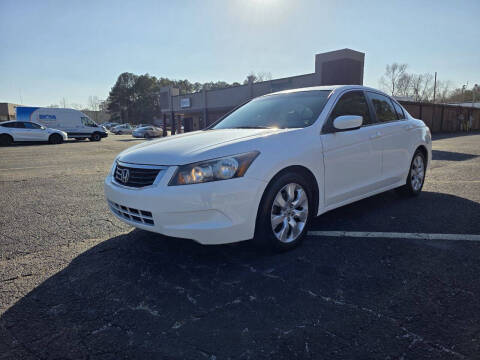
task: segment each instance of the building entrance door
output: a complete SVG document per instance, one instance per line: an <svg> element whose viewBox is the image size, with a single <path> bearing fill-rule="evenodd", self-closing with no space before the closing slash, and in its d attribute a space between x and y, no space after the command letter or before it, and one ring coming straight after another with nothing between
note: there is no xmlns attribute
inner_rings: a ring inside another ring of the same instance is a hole
<svg viewBox="0 0 480 360"><path fill-rule="evenodd" d="M185 118L183 119L184 125L184 132L189 132L193 131L193 118L189 117L190 118Z"/></svg>

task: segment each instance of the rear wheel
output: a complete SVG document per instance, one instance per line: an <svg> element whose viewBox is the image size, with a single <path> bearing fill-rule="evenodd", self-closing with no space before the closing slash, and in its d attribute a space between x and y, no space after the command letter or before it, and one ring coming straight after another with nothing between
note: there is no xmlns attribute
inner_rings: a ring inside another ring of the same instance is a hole
<svg viewBox="0 0 480 360"><path fill-rule="evenodd" d="M99 133L95 132L96 133L93 133L89 139L91 140L89 141L100 141L101 139L101 135Z"/></svg>
<svg viewBox="0 0 480 360"><path fill-rule="evenodd" d="M50 135L48 142L51 144L61 144L63 141L63 137L58 134L54 134Z"/></svg>
<svg viewBox="0 0 480 360"><path fill-rule="evenodd" d="M301 243L307 231L313 209L313 194L311 185L305 177L300 174L294 173L286 173L275 179L273 183L269 185L262 199L257 218L255 234L255 242L262 246L266 246L276 251L284 251L293 248Z"/></svg>
<svg viewBox="0 0 480 360"><path fill-rule="evenodd" d="M409 196L418 196L420 193L423 187L425 177L426 165L426 160L424 155L422 151L417 150L414 155L411 164L409 172L407 179L406 184L398 189L402 194Z"/></svg>
<svg viewBox="0 0 480 360"><path fill-rule="evenodd" d="M13 138L9 135L5 134L1 134L3 135L0 135L0 145L3 146L8 146L12 144L13 142Z"/></svg>

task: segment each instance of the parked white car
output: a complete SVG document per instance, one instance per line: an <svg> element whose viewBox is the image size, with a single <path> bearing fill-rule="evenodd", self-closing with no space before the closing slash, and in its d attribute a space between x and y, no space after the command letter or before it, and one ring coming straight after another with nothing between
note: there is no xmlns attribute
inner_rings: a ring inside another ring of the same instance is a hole
<svg viewBox="0 0 480 360"><path fill-rule="evenodd" d="M48 128L36 123L28 121L29 122L17 121L0 122L0 144L4 146L10 145L14 142L33 142L35 141L48 142L52 144L59 144L68 139L67 133L60 130Z"/></svg>
<svg viewBox="0 0 480 360"><path fill-rule="evenodd" d="M88 139L92 141L99 141L103 138L108 136L106 129L102 126L98 125L85 114L79 110L64 108L51 108L31 107L17 106L16 109L17 120L26 122L29 121L42 125L46 127L61 130L67 133L69 138L74 138L78 140Z"/></svg>
<svg viewBox="0 0 480 360"><path fill-rule="evenodd" d="M219 244L251 239L280 250L288 249L298 244L305 235L312 217L352 202L395 188L401 188L404 194L418 195L422 188L427 167L431 161L431 135L427 126L420 120L415 119L396 101L380 91L362 86L325 86L284 91L253 99L204 130L169 137L137 145L122 152L115 160L105 182L105 194L111 211L121 220L135 227L171 236L192 239L203 244Z"/></svg>
<svg viewBox="0 0 480 360"><path fill-rule="evenodd" d="M133 137L140 138L152 138L159 137L163 135L163 129L152 126L143 126L145 127L140 127L133 130L132 135Z"/></svg>
<svg viewBox="0 0 480 360"><path fill-rule="evenodd" d="M133 130L132 126L129 124L120 124L122 125L118 125L110 129L111 132L118 135L127 134L131 134Z"/></svg>

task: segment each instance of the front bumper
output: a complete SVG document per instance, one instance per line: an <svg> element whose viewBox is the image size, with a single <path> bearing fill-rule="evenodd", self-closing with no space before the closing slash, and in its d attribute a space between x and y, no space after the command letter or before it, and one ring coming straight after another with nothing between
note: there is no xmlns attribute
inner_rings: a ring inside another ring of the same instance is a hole
<svg viewBox="0 0 480 360"><path fill-rule="evenodd" d="M171 186L167 185L174 172L176 167L169 167L157 185L144 188L127 188L115 183L110 175L106 178L104 186L105 195L112 213L120 220L135 227L169 236L191 239L203 244L217 244L230 243L250 239L254 236L256 217L260 200L267 184L263 181L245 177L200 184L177 186Z"/></svg>

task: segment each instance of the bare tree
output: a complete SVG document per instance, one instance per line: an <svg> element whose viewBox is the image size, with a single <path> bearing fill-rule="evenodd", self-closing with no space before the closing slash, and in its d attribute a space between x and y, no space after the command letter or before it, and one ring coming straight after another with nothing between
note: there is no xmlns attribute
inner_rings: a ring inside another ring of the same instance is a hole
<svg viewBox="0 0 480 360"><path fill-rule="evenodd" d="M96 122L98 118L98 114L101 102L97 96L89 96L88 101L88 109L93 112L94 121Z"/></svg>
<svg viewBox="0 0 480 360"><path fill-rule="evenodd" d="M398 79L396 87L396 91L397 95L405 97L409 97L410 95L412 84L412 75L408 73L404 72Z"/></svg>
<svg viewBox="0 0 480 360"><path fill-rule="evenodd" d="M446 102L448 98L449 98L453 87L453 83L449 80L445 81L439 81L441 80L437 81L436 96L436 101L442 103Z"/></svg>
<svg viewBox="0 0 480 360"><path fill-rule="evenodd" d="M380 82L384 89L389 92L392 96L397 95L397 90L399 79L401 79L405 72L408 66L407 64L402 64L395 63L386 66L385 74L381 77Z"/></svg>
<svg viewBox="0 0 480 360"><path fill-rule="evenodd" d="M246 78L243 83L244 84L254 83L258 82L267 81L272 79L272 74L269 72L261 72L255 73L252 71Z"/></svg>
<svg viewBox="0 0 480 360"><path fill-rule="evenodd" d="M66 108L67 106L67 102L64 96L60 101L60 105L62 108Z"/></svg>
<svg viewBox="0 0 480 360"><path fill-rule="evenodd" d="M71 103L70 106L72 109L81 110L85 107L81 104L77 103Z"/></svg>
<svg viewBox="0 0 480 360"><path fill-rule="evenodd" d="M433 75L429 73L425 73L424 75L423 73L423 81L421 93L421 101L431 101L429 100L433 98L434 87L433 89L433 80L434 76Z"/></svg>
<svg viewBox="0 0 480 360"><path fill-rule="evenodd" d="M88 105L89 110L94 111L99 111L100 103L100 101L98 97L96 96L89 96L88 101Z"/></svg>
<svg viewBox="0 0 480 360"><path fill-rule="evenodd" d="M433 88L433 75L428 73L423 74L412 74L412 84L411 89L412 93L411 94L415 101L428 101L432 98L434 89Z"/></svg>
<svg viewBox="0 0 480 360"><path fill-rule="evenodd" d="M272 79L272 74L269 72L261 72L257 73L257 82L266 81L268 81Z"/></svg>

